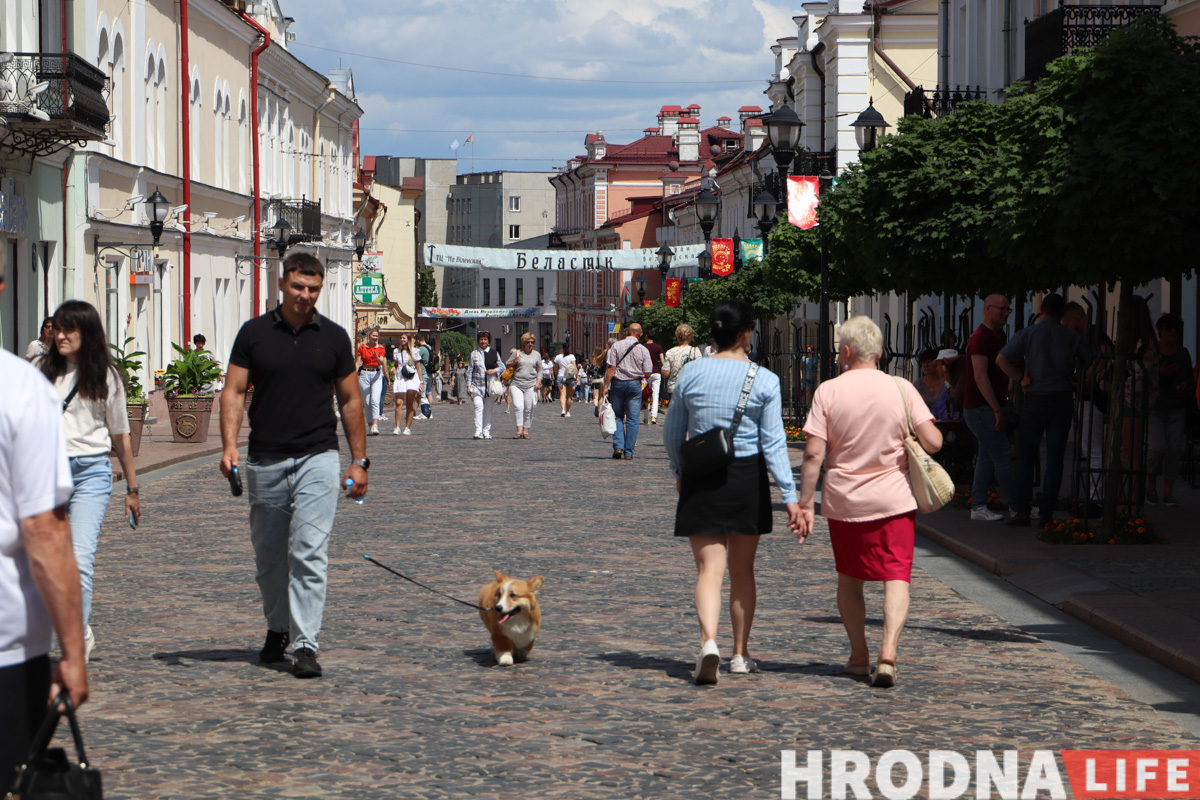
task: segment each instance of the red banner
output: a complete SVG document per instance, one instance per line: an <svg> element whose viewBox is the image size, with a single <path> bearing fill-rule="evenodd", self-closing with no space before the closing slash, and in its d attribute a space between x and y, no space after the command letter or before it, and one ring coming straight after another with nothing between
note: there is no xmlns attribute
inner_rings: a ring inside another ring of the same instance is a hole
<svg viewBox="0 0 1200 800"><path fill-rule="evenodd" d="M734 261L733 240L729 238L715 238L711 240L712 262L712 270L715 276L728 276L734 272Z"/></svg>
<svg viewBox="0 0 1200 800"><path fill-rule="evenodd" d="M819 179L815 176L788 176L788 183L787 199L788 207L788 222L804 230L810 229L818 223L817 210L819 199Z"/></svg>
<svg viewBox="0 0 1200 800"><path fill-rule="evenodd" d="M681 278L668 278L666 282L665 303L668 307L678 307L681 301L682 283Z"/></svg>

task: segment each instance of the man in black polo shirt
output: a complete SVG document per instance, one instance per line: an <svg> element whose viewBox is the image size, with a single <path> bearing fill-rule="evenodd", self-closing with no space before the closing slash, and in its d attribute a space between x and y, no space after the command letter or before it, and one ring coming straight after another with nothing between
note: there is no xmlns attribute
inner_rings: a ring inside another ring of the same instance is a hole
<svg viewBox="0 0 1200 800"><path fill-rule="evenodd" d="M283 300L277 308L244 324L235 339L221 402L221 424L224 452L220 469L227 478L240 462L236 443L248 385L254 386L248 456L243 470L250 499L250 528L268 633L259 657L263 663L283 662L289 643L293 645L294 675L301 679L321 676L317 653L326 589L328 538L332 530L339 491L346 480L354 481L348 495L356 499L366 494L368 461L365 451L365 425L350 338L344 329L316 312L316 302L323 285L324 265L310 254L297 253L285 258L279 285ZM337 422L331 401L335 393L353 461L339 482Z"/></svg>

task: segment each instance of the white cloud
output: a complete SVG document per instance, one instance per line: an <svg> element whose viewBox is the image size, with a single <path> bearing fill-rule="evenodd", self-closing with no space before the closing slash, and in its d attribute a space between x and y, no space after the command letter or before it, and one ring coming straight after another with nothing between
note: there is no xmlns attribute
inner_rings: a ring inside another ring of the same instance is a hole
<svg viewBox="0 0 1200 800"><path fill-rule="evenodd" d="M363 115L363 153L447 157L449 141L475 132L477 169L549 169L581 151L584 131L603 129L611 142L626 142L638 138L663 104L701 104L703 123L714 124L717 115L735 116L739 105L766 105L762 92L775 66L769 48L778 38L795 34L791 7L776 0L478 0L471 4L451 4L438 0L358 0L283 0L283 12L295 18L296 42L384 58L490 72L603 81L675 81L676 85L548 81L429 69L293 46L293 52L322 72L340 63L353 68ZM575 133L547 135L483 133L495 130L569 130ZM541 159L533 162L487 162L492 155ZM446 133L393 133L378 128L413 130L445 129ZM459 151L460 160L470 157L470 148Z"/></svg>

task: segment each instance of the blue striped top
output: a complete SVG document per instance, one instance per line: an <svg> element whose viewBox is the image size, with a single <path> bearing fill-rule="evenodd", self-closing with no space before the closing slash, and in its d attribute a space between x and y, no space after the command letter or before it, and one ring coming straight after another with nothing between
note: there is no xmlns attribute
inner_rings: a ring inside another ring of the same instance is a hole
<svg viewBox="0 0 1200 800"><path fill-rule="evenodd" d="M749 362L722 358L704 358L691 362L681 371L669 405L663 437L673 473L680 475L680 449L686 437L699 435L717 426L731 427L738 399L749 367ZM760 366L742 419L734 438L734 457L751 456L761 452L765 455L767 467L783 495L784 502L797 502L796 486L787 452L786 435L782 424L780 380L773 372Z"/></svg>

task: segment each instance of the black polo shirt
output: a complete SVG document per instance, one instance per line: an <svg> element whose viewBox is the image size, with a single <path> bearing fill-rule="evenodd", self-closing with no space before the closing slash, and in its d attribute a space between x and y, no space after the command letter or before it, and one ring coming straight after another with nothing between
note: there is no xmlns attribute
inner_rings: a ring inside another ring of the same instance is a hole
<svg viewBox="0 0 1200 800"><path fill-rule="evenodd" d="M256 457L297 457L339 448L334 401L336 381L356 371L351 340L343 328L318 313L296 332L276 309L244 323L235 340L228 363L248 369L254 392L249 414L250 420L249 455Z"/></svg>

